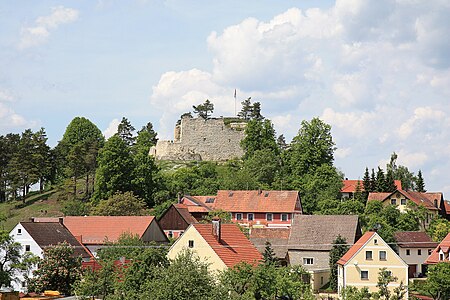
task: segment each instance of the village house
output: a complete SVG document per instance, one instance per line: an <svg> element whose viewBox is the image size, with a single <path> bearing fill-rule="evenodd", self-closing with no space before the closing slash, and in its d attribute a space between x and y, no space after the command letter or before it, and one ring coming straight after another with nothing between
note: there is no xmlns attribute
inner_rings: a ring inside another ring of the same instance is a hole
<svg viewBox="0 0 450 300"><path fill-rule="evenodd" d="M201 260L209 264L209 270L213 272L224 270L241 262L245 262L254 265L258 264L262 260L262 256L242 232L236 224L223 224L218 220L213 220L212 224L205 224L195 223L190 225L180 238L179 237L169 249L168 254L168 259L175 259L179 254L187 249L192 251L199 256Z"/></svg>
<svg viewBox="0 0 450 300"><path fill-rule="evenodd" d="M208 215L209 212L213 210L211 206L214 202L216 196L194 196L186 195L180 199L179 204L182 204L186 206L189 212L197 221L201 221L204 217Z"/></svg>
<svg viewBox="0 0 450 300"><path fill-rule="evenodd" d="M329 254L335 240L339 235L345 239L350 246L362 236L359 224L358 216L352 215L297 215L293 221L287 249L288 262L292 265L302 265L311 275L311 284L314 291L318 291L322 287L329 281L330 274L329 261Z"/></svg>
<svg viewBox="0 0 450 300"><path fill-rule="evenodd" d="M168 238L178 238L187 228L191 224L198 223L198 222L189 211L188 206L184 204L176 204L172 204L163 214L159 219L158 223Z"/></svg>
<svg viewBox="0 0 450 300"><path fill-rule="evenodd" d="M396 205L401 212L405 212L407 208L407 204L411 202L416 205L421 206L427 209L426 218L422 227L427 228L433 218L440 214L444 213L441 209L441 203L443 203L443 194L439 192L433 193L428 192L424 193L412 191L407 191L399 189L391 193L379 193L377 192L369 193L368 197L368 201L380 201L384 206L391 205Z"/></svg>
<svg viewBox="0 0 450 300"><path fill-rule="evenodd" d="M358 183L361 192L364 191L363 181L361 180L352 180L346 179L344 180L343 181L343 185L340 192L341 192L341 197L344 199L352 199L357 189ZM402 184L400 180L394 180L394 183L397 189L401 190L402 188Z"/></svg>
<svg viewBox="0 0 450 300"><path fill-rule="evenodd" d="M394 237L398 247L398 253L401 258L408 264L408 277L413 278L422 277L426 275L427 269L427 265L424 263L433 250L437 247L438 243L432 241L430 237L424 232L414 231L416 232L395 232Z"/></svg>
<svg viewBox="0 0 450 300"><path fill-rule="evenodd" d="M124 234L129 234L138 236L142 241L147 242L168 243L167 238L154 216L68 216L63 218L63 223L67 228L76 238L80 240L83 245L87 247L92 254L96 257L98 251L111 243L117 242L120 236Z"/></svg>
<svg viewBox="0 0 450 300"><path fill-rule="evenodd" d="M254 226L259 227L265 226L272 227L290 227L292 219L296 214L302 214L302 207L298 191L281 191L243 190L237 191L219 190L216 196L187 196L183 197L181 203L188 205L189 212L198 220L194 213L199 210L206 214L212 210L222 210L230 213L232 221L248 227ZM194 205L192 200L202 202ZM205 210L204 206L208 207L209 211Z"/></svg>
<svg viewBox="0 0 450 300"><path fill-rule="evenodd" d="M364 287L368 288L370 292L377 292L378 275L381 269L386 267L397 280L394 282L389 283L388 287L392 292L395 287L399 287L401 283L408 286L408 266L382 238L375 231L369 231L364 234L342 257L338 262L338 292L341 293L342 289L348 286L354 286L359 289ZM407 292L404 299L408 299L408 294Z"/></svg>
<svg viewBox="0 0 450 300"><path fill-rule="evenodd" d="M439 244L431 253L424 263L429 264L436 264L442 262L449 262L450 260L450 232Z"/></svg>
<svg viewBox="0 0 450 300"><path fill-rule="evenodd" d="M17 242L22 246L22 254L28 252L34 255L42 258L44 249L64 242L73 247L75 256L80 256L83 261L90 261L92 257L90 253L70 232L61 222L42 222L38 223L30 221L32 222L20 222L11 230L10 235ZM15 275L16 279L13 283L13 288L17 291L26 292L27 290L26 282L23 274L19 273ZM32 276L31 272L27 275Z"/></svg>

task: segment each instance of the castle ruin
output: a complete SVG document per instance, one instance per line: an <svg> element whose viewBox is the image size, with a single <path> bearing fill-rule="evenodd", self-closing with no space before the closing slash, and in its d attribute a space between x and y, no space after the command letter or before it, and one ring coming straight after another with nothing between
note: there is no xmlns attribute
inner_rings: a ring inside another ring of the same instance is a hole
<svg viewBox="0 0 450 300"><path fill-rule="evenodd" d="M183 161L194 160L217 161L223 161L235 158L239 158L243 156L244 152L240 145L241 141L244 137L245 122L228 122L232 119L222 118L215 118L207 119L184 116L179 124L175 125L174 140L172 141L167 140L159 141L150 150L150 154L159 160L179 160Z"/></svg>

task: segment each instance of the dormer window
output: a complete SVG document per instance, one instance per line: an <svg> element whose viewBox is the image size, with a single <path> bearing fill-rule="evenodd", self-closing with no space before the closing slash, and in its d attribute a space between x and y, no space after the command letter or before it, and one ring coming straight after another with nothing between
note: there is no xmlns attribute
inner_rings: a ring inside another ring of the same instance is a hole
<svg viewBox="0 0 450 300"><path fill-rule="evenodd" d="M438 206L438 202L437 199L434 199L434 205L437 209Z"/></svg>
<svg viewBox="0 0 450 300"><path fill-rule="evenodd" d="M17 235L21 235L22 234L22 230L23 229L19 228L17 230Z"/></svg>

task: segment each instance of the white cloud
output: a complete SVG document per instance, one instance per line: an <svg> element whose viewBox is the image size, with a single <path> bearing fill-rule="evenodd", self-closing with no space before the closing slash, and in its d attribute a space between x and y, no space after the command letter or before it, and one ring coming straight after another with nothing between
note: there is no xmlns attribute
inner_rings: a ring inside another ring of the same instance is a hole
<svg viewBox="0 0 450 300"><path fill-rule="evenodd" d="M103 131L103 134L107 140L109 138L112 136L117 133L118 125L120 124L120 120L115 118L109 124L107 128Z"/></svg>
<svg viewBox="0 0 450 300"><path fill-rule="evenodd" d="M26 26L22 27L21 32L21 38L18 47L22 49L40 45L46 42L48 39L52 30L56 30L61 24L71 23L77 20L79 15L79 11L75 9L71 8L67 8L63 6L52 7L52 11L51 15L38 17L35 22L32 26Z"/></svg>
<svg viewBox="0 0 450 300"><path fill-rule="evenodd" d="M447 102L450 91L450 42L445 37L450 35L450 6L446 1L438 0L428 2L399 0L362 1L357 0L337 0L334 6L326 10L292 8L265 22L251 17L229 26L220 32L213 32L206 38L213 65L211 70L193 70L164 73L153 91L150 102L161 110L161 131L171 134L174 123L181 113L208 98L217 106L217 115L234 114L233 93L235 87L242 100L249 96L262 103L263 114L271 117L279 134L284 133L287 139L297 131L301 120L319 116L332 126L333 139L343 148L336 153L336 163L346 162L344 172L356 172L349 158L363 160L363 165L374 165L394 151L399 154L399 159L412 168L421 167L425 173L438 165L450 169L450 160L446 151L441 150L443 142L450 140L450 107ZM436 185L442 186L446 174L441 171L441 177L436 176Z"/></svg>

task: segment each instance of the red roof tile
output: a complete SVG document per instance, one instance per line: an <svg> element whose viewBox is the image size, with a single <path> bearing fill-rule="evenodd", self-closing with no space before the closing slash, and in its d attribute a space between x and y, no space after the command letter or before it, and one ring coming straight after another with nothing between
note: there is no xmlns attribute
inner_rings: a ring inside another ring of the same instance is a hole
<svg viewBox="0 0 450 300"><path fill-rule="evenodd" d="M394 237L399 247L406 248L434 248L439 244L432 241L430 237L425 232L413 231L407 231L403 232L395 232Z"/></svg>
<svg viewBox="0 0 450 300"><path fill-rule="evenodd" d="M341 265L343 265L347 263L372 237L375 233L376 232L368 231L339 259L337 263Z"/></svg>
<svg viewBox="0 0 450 300"><path fill-rule="evenodd" d="M212 210L211 205L206 204L208 198L209 199L213 199L216 197L214 196L190 196L186 195L181 199L180 204L185 204L187 208L190 213L207 213Z"/></svg>
<svg viewBox="0 0 450 300"><path fill-rule="evenodd" d="M425 262L425 264L436 264L440 262L439 257L439 252L441 248L444 252L448 252L448 250L450 247L450 233L449 233L433 251L430 256L429 256ZM445 261L449 261L447 258Z"/></svg>
<svg viewBox="0 0 450 300"><path fill-rule="evenodd" d="M235 191L219 190L214 202L211 206L214 209L221 209L230 212L257 212L264 213L268 212L281 213L287 213L300 212L302 211L298 193L297 191L260 191L256 190L244 191Z"/></svg>
<svg viewBox="0 0 450 300"><path fill-rule="evenodd" d="M232 267L241 262L246 262L255 265L262 259L262 256L251 242L249 241L236 224L221 224L221 242L217 241L212 232L212 224L198 224L192 224L195 228L216 253L225 264L228 267Z"/></svg>
<svg viewBox="0 0 450 300"><path fill-rule="evenodd" d="M356 190L356 186L357 188L358 181L360 182L360 187L362 192L364 189L363 184L363 180L348 180L343 180L343 186L341 190L341 192L346 193L354 193ZM394 182L396 186L397 189L402 189L402 184L400 180L394 180Z"/></svg>
<svg viewBox="0 0 450 300"><path fill-rule="evenodd" d="M143 235L154 219L154 216L74 216L69 216L64 218L64 224L74 236L81 236L83 244L104 244L106 239L110 242L116 242L122 233L129 233L141 237Z"/></svg>

